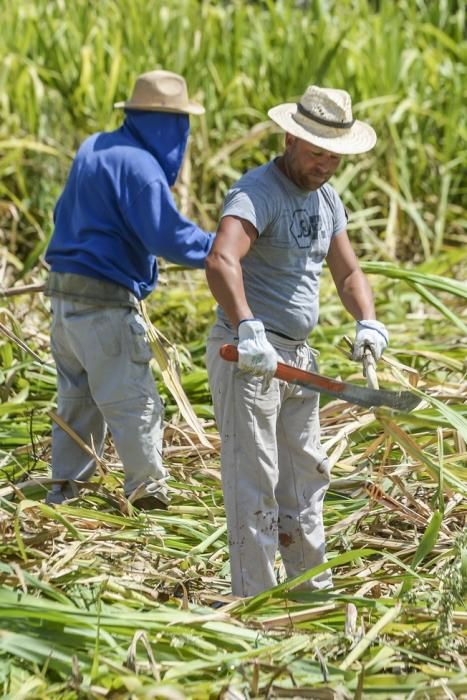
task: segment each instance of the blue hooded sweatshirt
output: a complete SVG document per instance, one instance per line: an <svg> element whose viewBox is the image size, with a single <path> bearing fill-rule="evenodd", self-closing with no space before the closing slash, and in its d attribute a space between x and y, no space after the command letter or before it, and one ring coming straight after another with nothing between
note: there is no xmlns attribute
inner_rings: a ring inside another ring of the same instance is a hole
<svg viewBox="0 0 467 700"><path fill-rule="evenodd" d="M45 257L53 271L74 273L115 282L131 290L138 299L144 299L156 286L158 273L156 255L173 262L201 269L213 242L213 234L202 230L178 212L169 188L174 184L183 160L189 133L189 117L184 114L138 111L127 111L123 125L115 131L94 134L83 142L76 155L64 189L55 207L54 216L55 227Z"/></svg>

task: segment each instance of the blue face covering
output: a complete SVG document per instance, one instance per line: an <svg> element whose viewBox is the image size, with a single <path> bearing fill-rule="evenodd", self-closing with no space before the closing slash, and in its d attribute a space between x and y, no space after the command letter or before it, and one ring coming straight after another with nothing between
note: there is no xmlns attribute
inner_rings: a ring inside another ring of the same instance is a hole
<svg viewBox="0 0 467 700"><path fill-rule="evenodd" d="M123 129L127 128L157 160L167 178L170 187L175 183L182 164L190 131L189 115L178 113L126 110Z"/></svg>

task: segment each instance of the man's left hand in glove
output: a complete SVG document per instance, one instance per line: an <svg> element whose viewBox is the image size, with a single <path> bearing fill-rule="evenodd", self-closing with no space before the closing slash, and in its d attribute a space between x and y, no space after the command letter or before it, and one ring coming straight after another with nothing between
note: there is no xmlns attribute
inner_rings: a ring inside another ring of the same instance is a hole
<svg viewBox="0 0 467 700"><path fill-rule="evenodd" d="M369 347L376 361L379 360L389 341L389 334L384 324L375 320L360 320L356 322L356 332L352 356L352 360L360 361L362 360L365 347Z"/></svg>

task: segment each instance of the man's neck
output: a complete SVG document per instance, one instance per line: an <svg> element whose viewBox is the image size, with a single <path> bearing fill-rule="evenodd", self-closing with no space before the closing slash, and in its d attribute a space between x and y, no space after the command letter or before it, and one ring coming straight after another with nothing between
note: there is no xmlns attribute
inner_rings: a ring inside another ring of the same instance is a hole
<svg viewBox="0 0 467 700"><path fill-rule="evenodd" d="M280 155L275 161L275 163L277 166L286 177L293 182L293 180L291 176L290 175L288 167L284 155Z"/></svg>

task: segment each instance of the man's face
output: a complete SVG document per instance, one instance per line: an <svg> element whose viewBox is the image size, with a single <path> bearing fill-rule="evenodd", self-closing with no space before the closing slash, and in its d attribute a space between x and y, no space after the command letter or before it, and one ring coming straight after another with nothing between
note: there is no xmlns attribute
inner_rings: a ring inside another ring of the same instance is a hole
<svg viewBox="0 0 467 700"><path fill-rule="evenodd" d="M284 170L287 176L299 187L304 190L313 191L317 189L330 179L337 169L341 160L341 156L322 149L292 135L288 133L286 135L286 147L283 160Z"/></svg>

